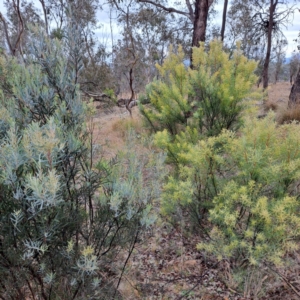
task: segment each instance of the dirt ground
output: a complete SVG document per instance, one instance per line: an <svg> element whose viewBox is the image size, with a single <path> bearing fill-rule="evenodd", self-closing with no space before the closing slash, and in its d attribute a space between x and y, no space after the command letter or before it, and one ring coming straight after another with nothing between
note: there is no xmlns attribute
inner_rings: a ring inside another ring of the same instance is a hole
<svg viewBox="0 0 300 300"><path fill-rule="evenodd" d="M289 82L279 82L276 84L270 84L269 88L268 89L268 95L269 101L276 102L282 102L287 103L288 101L289 96L291 88L291 86Z"/></svg>

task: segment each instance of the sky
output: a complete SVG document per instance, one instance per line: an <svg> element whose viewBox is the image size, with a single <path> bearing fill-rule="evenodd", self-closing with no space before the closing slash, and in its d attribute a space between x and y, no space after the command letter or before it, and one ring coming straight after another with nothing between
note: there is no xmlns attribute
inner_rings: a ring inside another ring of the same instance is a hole
<svg viewBox="0 0 300 300"><path fill-rule="evenodd" d="M297 44L293 40L298 38L298 35L300 31L300 11L296 8L292 22L286 27L282 27L282 30L288 40L287 55L285 56L290 57L297 48ZM101 43L105 45L109 48L111 48L111 31L110 26L109 11L108 7L104 7L103 11L98 11L97 15L99 22L102 26L99 26L99 29L96 30L96 35ZM214 22L215 25L221 26L221 22L223 5L223 0L218 0L219 4L216 5L215 8L218 12ZM113 35L115 40L117 39L120 31L115 21L112 22L113 31ZM5 9L3 4L5 0L0 0L0 12L5 13ZM38 7L41 9L40 3L36 0L32 1L36 3L36 7ZM294 6L300 9L300 1L298 0L298 4ZM296 0L289 0L292 4ZM184 3L186 1L180 0ZM114 17L116 15L111 15ZM229 3L230 6L230 0Z"/></svg>

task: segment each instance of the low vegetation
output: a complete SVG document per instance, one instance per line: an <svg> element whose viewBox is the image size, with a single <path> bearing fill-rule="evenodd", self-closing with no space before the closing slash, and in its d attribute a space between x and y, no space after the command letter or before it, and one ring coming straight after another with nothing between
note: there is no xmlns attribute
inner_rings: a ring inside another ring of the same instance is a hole
<svg viewBox="0 0 300 300"><path fill-rule="evenodd" d="M227 53L218 39L192 50L193 69L184 64L186 55L182 47L169 48L169 54L161 65L157 64L158 76L147 86L139 104L140 116L136 118L120 118L116 120L95 120L94 97L86 102L80 81L84 67L81 30L71 22L59 39L52 39L40 29L32 28L29 33L27 58L23 62L0 55L0 299L151 299L155 297L163 299L290 299L300 296L298 272L299 268L300 211L299 192L300 165L299 106L271 100L265 101L266 94L255 87L257 63L243 56L239 43L232 53ZM118 139L109 146L109 133L118 131ZM111 88L105 95L112 100L114 96ZM131 81L131 99L135 95ZM111 129L98 128L109 124ZM257 107L265 112L259 115Z"/></svg>

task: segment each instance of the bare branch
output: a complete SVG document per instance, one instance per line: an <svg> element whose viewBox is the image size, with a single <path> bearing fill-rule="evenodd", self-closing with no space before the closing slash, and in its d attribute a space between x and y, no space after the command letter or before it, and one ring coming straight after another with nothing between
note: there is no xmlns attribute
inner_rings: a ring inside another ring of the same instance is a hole
<svg viewBox="0 0 300 300"><path fill-rule="evenodd" d="M138 2L147 3L151 4L168 12L169 13L177 13L183 15L187 17L193 22L193 19L191 19L190 13L189 13L182 11L176 9L172 7L167 7L163 5L150 0L138 0Z"/></svg>
<svg viewBox="0 0 300 300"><path fill-rule="evenodd" d="M14 9L15 9L18 16L19 22L18 36L16 41L15 44L13 51L13 52L15 56L17 49L19 46L24 29L24 25L20 10L20 2L21 1L17 0L17 5L15 1L13 1L13 3Z"/></svg>
<svg viewBox="0 0 300 300"><path fill-rule="evenodd" d="M0 18L4 26L4 28L6 39L11 55L13 55L13 51L12 46L10 42L10 40L8 32L8 26L6 21L1 12L0 13Z"/></svg>
<svg viewBox="0 0 300 300"><path fill-rule="evenodd" d="M84 90L80 90L85 94L85 96L92 98L93 98L93 102L109 102L113 101L112 97L109 95L105 93L96 94L94 93L88 92Z"/></svg>
<svg viewBox="0 0 300 300"><path fill-rule="evenodd" d="M194 12L192 6L190 2L190 0L186 0L186 4L189 11L189 13L190 17L189 17L192 22L194 22Z"/></svg>
<svg viewBox="0 0 300 300"><path fill-rule="evenodd" d="M40 4L41 3L43 11L45 23L46 31L48 37L49 35L49 29L48 22L47 11L46 7L45 2L44 0L39 0Z"/></svg>

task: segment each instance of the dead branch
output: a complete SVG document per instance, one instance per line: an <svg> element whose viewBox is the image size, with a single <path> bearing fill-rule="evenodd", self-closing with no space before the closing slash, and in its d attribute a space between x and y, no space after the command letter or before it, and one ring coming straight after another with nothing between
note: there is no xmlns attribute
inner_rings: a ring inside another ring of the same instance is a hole
<svg viewBox="0 0 300 300"><path fill-rule="evenodd" d="M191 4L189 0L186 0L186 4L189 11L189 17L192 23L194 23L194 12Z"/></svg>
<svg viewBox="0 0 300 300"><path fill-rule="evenodd" d="M159 3L153 2L155 1L147 0L138 0L138 2L147 3L151 4L159 8L160 8L169 13L177 13L183 15L187 17L193 22L193 18L191 18L191 14L183 11L178 10L172 7L167 7ZM188 5L188 2L187 3Z"/></svg>
<svg viewBox="0 0 300 300"><path fill-rule="evenodd" d="M13 55L13 50L10 40L8 32L8 29L7 22L3 16L1 12L0 13L0 18L3 24L4 28L5 35L8 46L11 54Z"/></svg>
<svg viewBox="0 0 300 300"><path fill-rule="evenodd" d="M272 271L276 274L291 288L296 295L300 298L300 290L287 279L289 278L287 278L282 274L278 271L274 269L269 265L266 263L264 264Z"/></svg>
<svg viewBox="0 0 300 300"><path fill-rule="evenodd" d="M108 102L113 100L112 97L104 93L98 94L85 91L82 91L85 95L91 98L93 98L93 102ZM104 99L107 98L108 100L108 101Z"/></svg>
<svg viewBox="0 0 300 300"><path fill-rule="evenodd" d="M132 109L133 107L138 105L138 101L136 100L129 101L131 100L130 99L126 99L122 98L117 101L117 106L122 107L126 107L127 105L129 109Z"/></svg>

